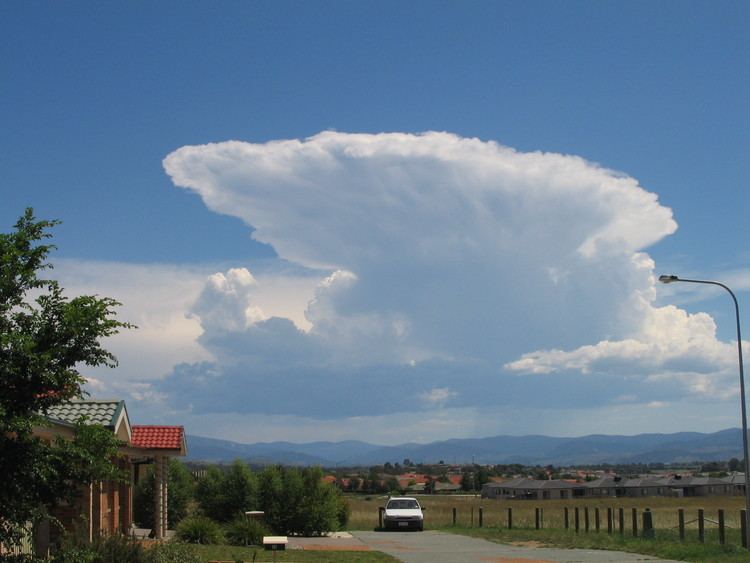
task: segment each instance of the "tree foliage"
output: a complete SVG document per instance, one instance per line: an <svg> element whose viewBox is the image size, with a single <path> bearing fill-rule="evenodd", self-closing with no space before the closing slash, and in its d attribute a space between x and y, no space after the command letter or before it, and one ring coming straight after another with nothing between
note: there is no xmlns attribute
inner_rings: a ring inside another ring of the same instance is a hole
<svg viewBox="0 0 750 563"><path fill-rule="evenodd" d="M193 499L195 486L193 478L185 466L177 460L169 458L167 498L168 522L172 525L177 525L187 514L190 501ZM133 499L134 520L143 528L154 528L154 512L155 478L153 468L149 468L145 476L140 480L135 489Z"/></svg>
<svg viewBox="0 0 750 563"><path fill-rule="evenodd" d="M255 474L242 462L237 460L225 471L213 466L208 469L205 476L198 481L195 495L204 513L211 518L221 522L229 522L239 515L244 516L245 511L254 510L257 506L257 484Z"/></svg>
<svg viewBox="0 0 750 563"><path fill-rule="evenodd" d="M116 439L101 427L86 426L82 420L75 428L75 440L47 443L33 436L33 429L45 423L43 415L53 406L83 395L82 386L85 380L78 370L78 366L116 366L116 358L100 345L100 340L130 326L115 319L114 310L120 304L107 297L81 296L68 299L56 281L43 278L42 273L52 266L46 261L54 245L43 243L51 237L49 231L57 222L36 219L28 208L10 233L0 235L0 389L0 476L0 543L12 545L20 539L24 524L44 516L48 507L63 499L71 500L76 491L75 484L114 478L117 469L108 461L117 451Z"/></svg>
<svg viewBox="0 0 750 563"><path fill-rule="evenodd" d="M208 468L205 475L197 483L195 496L204 515L221 522L228 522L244 517L244 511L261 510L265 513L264 522L276 533L286 535L316 535L335 530L346 524L350 513L345 500L338 489L322 481L323 474L320 468L308 468L302 469L271 466L255 475L242 461L237 461L225 471L215 466Z"/></svg>
<svg viewBox="0 0 750 563"><path fill-rule="evenodd" d="M319 535L336 529L345 524L349 514L344 505L345 501L336 488L322 481L323 474L320 468L309 468L301 469L276 466L267 468L259 476L259 501L267 523L277 533L287 535L301 535L306 536Z"/></svg>

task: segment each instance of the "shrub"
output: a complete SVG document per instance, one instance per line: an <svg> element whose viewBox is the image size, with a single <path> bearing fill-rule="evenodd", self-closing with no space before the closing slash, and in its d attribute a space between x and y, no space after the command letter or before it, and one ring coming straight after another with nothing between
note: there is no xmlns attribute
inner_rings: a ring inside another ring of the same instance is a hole
<svg viewBox="0 0 750 563"><path fill-rule="evenodd" d="M222 532L219 524L207 517L203 516L193 516L184 519L177 527L176 532L177 538L187 543L210 544L217 544L222 542L223 538Z"/></svg>
<svg viewBox="0 0 750 563"><path fill-rule="evenodd" d="M69 547L63 548L56 552L52 558L53 563L94 563L96 555L95 551L92 548L80 546Z"/></svg>
<svg viewBox="0 0 750 563"><path fill-rule="evenodd" d="M91 546L95 554L93 559L93 563L148 563L148 555L140 543L133 538L125 536L121 534L115 534L103 537L98 537Z"/></svg>
<svg viewBox="0 0 750 563"><path fill-rule="evenodd" d="M339 491L333 487L322 482L322 471L318 468L308 468L301 470L294 468L269 467L260 474L259 497L261 506L266 515L266 520L274 532L285 535L301 535L306 536L319 535L339 528Z"/></svg>
<svg viewBox="0 0 750 563"><path fill-rule="evenodd" d="M176 525L187 515L189 502L193 499L194 482L192 476L183 464L176 460L170 458L168 472L168 520L171 525ZM145 477L140 480L134 491L133 503L134 519L142 528L154 528L154 504L155 478L153 468L150 468Z"/></svg>
<svg viewBox="0 0 750 563"><path fill-rule="evenodd" d="M149 563L148 554L139 542L133 538L119 534L97 537L91 543L77 531L65 533L60 549L55 552L52 558L53 563Z"/></svg>
<svg viewBox="0 0 750 563"><path fill-rule="evenodd" d="M32 555L22 554L0 554L0 563L48 563L47 560L38 558Z"/></svg>
<svg viewBox="0 0 750 563"><path fill-rule="evenodd" d="M269 535L268 529L260 522L256 520L247 518L243 516L239 516L226 527L225 535L229 543L233 545L261 545L263 536Z"/></svg>
<svg viewBox="0 0 750 563"><path fill-rule="evenodd" d="M229 522L238 514L256 508L257 504L257 485L255 475L246 464L237 459L225 472L213 466L208 469L205 476L198 481L195 493L196 498L199 502L204 513L210 517L220 522Z"/></svg>
<svg viewBox="0 0 750 563"><path fill-rule="evenodd" d="M343 495L339 495L337 500L338 504L337 513L338 529L345 529L347 525L351 515L351 507L347 499Z"/></svg>
<svg viewBox="0 0 750 563"><path fill-rule="evenodd" d="M149 563L201 563L202 559L190 549L188 545L176 542L171 542L154 545L149 551Z"/></svg>

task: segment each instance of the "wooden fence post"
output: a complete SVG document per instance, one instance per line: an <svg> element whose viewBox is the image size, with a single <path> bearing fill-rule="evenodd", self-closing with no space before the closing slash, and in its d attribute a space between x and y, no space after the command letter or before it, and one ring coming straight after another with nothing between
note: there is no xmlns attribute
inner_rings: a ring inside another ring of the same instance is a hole
<svg viewBox="0 0 750 563"><path fill-rule="evenodd" d="M564 507L564 527L566 530L569 529L569 511L568 507Z"/></svg>
<svg viewBox="0 0 750 563"><path fill-rule="evenodd" d="M621 536L624 535L624 509L625 508L621 507L618 509L619 519L619 532Z"/></svg>
<svg viewBox="0 0 750 563"><path fill-rule="evenodd" d="M540 529L540 510L537 506L537 508L535 508L535 529L538 530Z"/></svg>
<svg viewBox="0 0 750 563"><path fill-rule="evenodd" d="M473 529L474 526L474 507L472 506L470 510L470 524Z"/></svg>
<svg viewBox="0 0 750 563"><path fill-rule="evenodd" d="M704 543L705 540L704 535L704 510L699 508L698 513L698 538L700 543Z"/></svg>
<svg viewBox="0 0 750 563"><path fill-rule="evenodd" d="M483 527L483 507L480 506L479 509L478 515L479 519L478 523L480 528Z"/></svg>
<svg viewBox="0 0 750 563"><path fill-rule="evenodd" d="M632 533L633 537L638 537L638 519L637 510L636 508L632 508Z"/></svg>
<svg viewBox="0 0 750 563"><path fill-rule="evenodd" d="M613 510L611 507L607 507L607 524L608 534L612 534L613 530Z"/></svg>
<svg viewBox="0 0 750 563"><path fill-rule="evenodd" d="M685 541L685 526L684 509L680 508L678 511L678 516L679 538L682 543Z"/></svg>
<svg viewBox="0 0 750 563"><path fill-rule="evenodd" d="M746 510L740 510L741 530L741 537L742 547L747 548L748 546L748 534L747 525Z"/></svg>
<svg viewBox="0 0 750 563"><path fill-rule="evenodd" d="M509 530L513 528L512 508L508 506L507 512L508 526L507 526Z"/></svg>
<svg viewBox="0 0 750 563"><path fill-rule="evenodd" d="M579 519L579 508L576 506L574 509L574 519L575 533L579 533L580 524Z"/></svg>
<svg viewBox="0 0 750 563"><path fill-rule="evenodd" d="M589 515L589 509L588 507L584 507L584 529L587 534L589 531L590 526Z"/></svg>
<svg viewBox="0 0 750 563"><path fill-rule="evenodd" d="M720 545L724 545L726 541L725 532L725 515L723 509L718 509L718 519L719 541Z"/></svg>
<svg viewBox="0 0 750 563"><path fill-rule="evenodd" d="M453 525L455 528L457 521L457 511L456 507L453 507L452 510L452 519Z"/></svg>
<svg viewBox="0 0 750 563"><path fill-rule="evenodd" d="M384 525L383 518L384 517L385 507L380 506L378 510L378 526L382 531Z"/></svg>
<svg viewBox="0 0 750 563"><path fill-rule="evenodd" d="M595 530L598 534L600 530L600 515L599 508L595 507L594 511L595 529Z"/></svg>
<svg viewBox="0 0 750 563"><path fill-rule="evenodd" d="M643 537L650 539L656 537L654 532L652 514L649 508L646 508L642 515L643 521L642 525L643 531Z"/></svg>

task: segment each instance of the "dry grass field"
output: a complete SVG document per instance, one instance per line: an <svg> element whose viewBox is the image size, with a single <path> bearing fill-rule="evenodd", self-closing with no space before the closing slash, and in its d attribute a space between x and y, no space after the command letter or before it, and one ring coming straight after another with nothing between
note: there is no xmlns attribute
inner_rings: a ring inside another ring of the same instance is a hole
<svg viewBox="0 0 750 563"><path fill-rule="evenodd" d="M620 507L624 509L626 533L631 533L632 509L636 508L638 512L638 526L641 526L641 512L648 507L653 514L654 529L672 529L678 527L678 508L684 509L686 530L697 530L698 509L704 509L706 532L715 529L719 508L725 511L725 523L728 530L739 529L740 511L744 506L744 498L740 496L720 496L689 498L655 497L626 499L619 498L567 500L523 501L481 499L477 496L418 495L419 502L425 507L425 528L432 529L451 526L453 507L457 512L457 525L462 526L471 526L473 513L473 526L479 526L479 507L483 508L483 526L488 527L507 527L507 509L512 508L514 528L533 528L535 524L535 508L543 508L543 528L564 528L564 508L568 507L570 527L574 527L574 508L579 507L580 528L584 528L584 506L589 508L590 529L594 529L594 508L599 508L601 529L606 531L607 508L612 508L616 516ZM378 523L378 507L383 506L387 497L353 495L348 497L352 511L348 527L352 530L365 530L377 528ZM615 521L615 529L619 530L619 521Z"/></svg>

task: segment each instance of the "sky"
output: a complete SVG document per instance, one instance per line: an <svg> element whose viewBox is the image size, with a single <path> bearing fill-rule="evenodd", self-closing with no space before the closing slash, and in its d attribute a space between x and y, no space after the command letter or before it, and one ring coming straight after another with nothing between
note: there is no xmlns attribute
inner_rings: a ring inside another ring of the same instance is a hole
<svg viewBox="0 0 750 563"><path fill-rule="evenodd" d="M0 4L0 231L7 233L28 205L38 217L63 221L54 231L54 274L69 294L109 295L122 303L117 317L139 326L105 341L120 361L116 369L81 367L92 397L125 399L133 423L184 425L189 433L245 442L361 439L381 445L506 434L582 435L716 430L740 426L736 333L731 298L719 289L691 284L658 284L659 274L724 281L736 292L745 323L750 309L749 175L750 169L750 3L738 1L312 2L56 2L8 1Z"/></svg>

